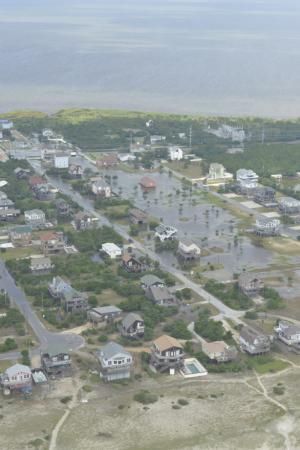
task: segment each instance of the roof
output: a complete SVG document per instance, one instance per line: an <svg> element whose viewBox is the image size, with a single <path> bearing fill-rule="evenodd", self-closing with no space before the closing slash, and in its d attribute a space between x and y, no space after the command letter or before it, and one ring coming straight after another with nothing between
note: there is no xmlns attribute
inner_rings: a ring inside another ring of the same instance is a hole
<svg viewBox="0 0 300 450"><path fill-rule="evenodd" d="M30 367L27 366L22 364L16 364L6 369L5 373L10 377L15 375L16 374L20 372L30 373L31 375L31 371Z"/></svg>
<svg viewBox="0 0 300 450"><path fill-rule="evenodd" d="M156 284L164 284L164 282L158 277L154 275L150 274L146 275L144 275L140 280L141 283L146 285L149 286Z"/></svg>
<svg viewBox="0 0 300 450"><path fill-rule="evenodd" d="M199 248L200 247L191 240L184 238L180 238L179 240L179 244L183 244L184 246L189 247L193 246L195 249L195 247Z"/></svg>
<svg viewBox="0 0 300 450"><path fill-rule="evenodd" d="M129 214L140 219L146 219L147 217L147 213L144 212L144 211L134 208L129 210Z"/></svg>
<svg viewBox="0 0 300 450"><path fill-rule="evenodd" d="M49 231L41 233L40 234L40 240L43 241L56 240L58 237L58 233L54 231Z"/></svg>
<svg viewBox="0 0 300 450"><path fill-rule="evenodd" d="M269 339L264 334L260 333L253 329L249 327L244 326L241 330L240 332L240 336L246 341L251 344L255 344L254 343L257 338L262 339Z"/></svg>
<svg viewBox="0 0 300 450"><path fill-rule="evenodd" d="M28 225L22 225L14 227L11 231L18 234L26 233L30 233L32 232L32 228Z"/></svg>
<svg viewBox="0 0 300 450"><path fill-rule="evenodd" d="M42 350L43 355L44 354L48 354L50 357L58 355L62 353L69 353L70 351L69 347L61 340L55 340L54 342L52 341L49 342L47 348Z"/></svg>
<svg viewBox="0 0 300 450"><path fill-rule="evenodd" d="M173 347L177 347L182 349L183 347L178 340L168 335L163 335L153 341L154 345L161 351L163 351L168 350L168 349Z"/></svg>
<svg viewBox="0 0 300 450"><path fill-rule="evenodd" d="M162 301L169 298L173 297L172 295L165 286L157 286L153 285L155 286L150 286L149 289L150 290L152 295L156 302L157 301Z"/></svg>
<svg viewBox="0 0 300 450"><path fill-rule="evenodd" d="M43 216L45 215L44 211L43 211L39 209L31 209L33 210L28 210L23 213L26 215L43 215Z"/></svg>
<svg viewBox="0 0 300 450"><path fill-rule="evenodd" d="M47 181L43 178L42 177L33 175L29 179L29 183L32 187L33 186L40 184L47 184Z"/></svg>
<svg viewBox="0 0 300 450"><path fill-rule="evenodd" d="M122 261L126 263L130 261L132 259L134 259L137 263L141 264L140 263L137 259L135 255L136 254L130 253L124 253L122 256Z"/></svg>
<svg viewBox="0 0 300 450"><path fill-rule="evenodd" d="M125 329L127 329L133 324L137 321L143 322L143 320L141 316L135 313L130 313L123 319L122 324Z"/></svg>
<svg viewBox="0 0 300 450"><path fill-rule="evenodd" d="M100 315L103 315L111 313L120 313L121 311L121 309L116 306L112 305L110 305L106 306L93 308L89 311L94 312Z"/></svg>
<svg viewBox="0 0 300 450"><path fill-rule="evenodd" d="M118 246L114 243L105 243L103 244L102 245L102 249L103 251L108 252L121 251L120 247Z"/></svg>
<svg viewBox="0 0 300 450"><path fill-rule="evenodd" d="M213 342L203 342L202 345L202 350L206 353L221 353L228 349L228 345L223 341L215 341Z"/></svg>
<svg viewBox="0 0 300 450"><path fill-rule="evenodd" d="M106 359L110 359L117 355L121 353L127 355L131 357L131 354L126 350L119 344L115 342L109 342L98 352L98 356L100 353L100 356Z"/></svg>
<svg viewBox="0 0 300 450"><path fill-rule="evenodd" d="M51 266L51 259L47 257L37 257L35 258L31 257L31 265L32 267L42 265L47 265Z"/></svg>
<svg viewBox="0 0 300 450"><path fill-rule="evenodd" d="M292 323L291 323L284 321L280 321L279 323L279 327L286 337L287 336L291 337L296 334L300 334L300 327Z"/></svg>
<svg viewBox="0 0 300 450"><path fill-rule="evenodd" d="M142 186L147 187L156 187L156 182L154 180L147 176L145 176L141 178L140 183Z"/></svg>
<svg viewBox="0 0 300 450"><path fill-rule="evenodd" d="M278 201L282 206L291 207L300 207L300 201L291 197L281 197Z"/></svg>
<svg viewBox="0 0 300 450"><path fill-rule="evenodd" d="M241 273L238 280L239 284L248 284L249 282L256 281L261 282L262 280L257 274L249 272L244 272L242 273Z"/></svg>

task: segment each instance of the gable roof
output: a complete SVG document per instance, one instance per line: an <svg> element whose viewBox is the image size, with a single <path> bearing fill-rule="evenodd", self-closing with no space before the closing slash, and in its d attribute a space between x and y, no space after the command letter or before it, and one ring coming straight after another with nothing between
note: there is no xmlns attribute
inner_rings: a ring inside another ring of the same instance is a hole
<svg viewBox="0 0 300 450"><path fill-rule="evenodd" d="M98 353L99 356L105 359L110 359L118 355L118 354L122 354L126 356L131 357L131 354L126 350L120 344L110 341L112 342L107 343Z"/></svg>
<svg viewBox="0 0 300 450"><path fill-rule="evenodd" d="M141 283L146 285L147 286L151 286L155 284L164 284L164 282L158 277L152 274L147 274L142 277L141 277L140 281Z"/></svg>
<svg viewBox="0 0 300 450"><path fill-rule="evenodd" d="M170 348L175 347L183 349L183 347L178 340L168 335L163 335L153 341L153 344L162 352L167 350Z"/></svg>
<svg viewBox="0 0 300 450"><path fill-rule="evenodd" d="M112 305L107 305L109 306L98 307L92 308L90 311L100 315L112 313L120 313L121 311L121 309L116 306Z"/></svg>
<svg viewBox="0 0 300 450"><path fill-rule="evenodd" d="M156 301L162 301L166 299L172 298L173 296L168 290L165 286L158 286L152 285L154 286L150 286L149 289L153 297Z"/></svg>
<svg viewBox="0 0 300 450"><path fill-rule="evenodd" d="M143 322L143 320L141 316L135 313L130 313L123 319L122 324L125 329L127 329L131 326L137 321Z"/></svg>
<svg viewBox="0 0 300 450"><path fill-rule="evenodd" d="M20 372L30 373L31 375L31 371L30 367L26 366L27 365L19 364L18 363L12 366L7 369L6 369L5 373L10 377L15 375Z"/></svg>

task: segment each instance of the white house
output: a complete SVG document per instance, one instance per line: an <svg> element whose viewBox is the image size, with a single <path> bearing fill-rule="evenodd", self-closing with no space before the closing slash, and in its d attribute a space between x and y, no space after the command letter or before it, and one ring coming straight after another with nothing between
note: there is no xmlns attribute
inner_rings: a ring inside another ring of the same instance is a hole
<svg viewBox="0 0 300 450"><path fill-rule="evenodd" d="M177 233L177 229L176 228L171 226L167 226L163 224L160 224L159 226L155 228L155 237L156 237L162 242L169 239L170 240L175 238Z"/></svg>
<svg viewBox="0 0 300 450"><path fill-rule="evenodd" d="M96 180L92 183L92 191L95 195L107 198L111 197L112 193L111 188L104 180L100 179Z"/></svg>
<svg viewBox="0 0 300 450"><path fill-rule="evenodd" d="M5 388L12 390L25 390L31 388L32 380L32 375L31 370L29 367L22 364L15 364L7 369L2 375L1 373L0 381L1 385Z"/></svg>
<svg viewBox="0 0 300 450"><path fill-rule="evenodd" d="M278 235L280 231L280 220L276 218L270 218L263 216L261 216L256 218L255 227L255 231L257 235L264 236L271 236Z"/></svg>
<svg viewBox="0 0 300 450"><path fill-rule="evenodd" d="M65 153L56 153L54 156L54 167L60 169L68 169L69 165L69 155Z"/></svg>
<svg viewBox="0 0 300 450"><path fill-rule="evenodd" d="M278 325L274 328L277 335L278 339L285 343L287 345L289 345L300 344L300 327L291 323L284 321L279 321Z"/></svg>
<svg viewBox="0 0 300 450"><path fill-rule="evenodd" d="M256 188L258 184L258 175L252 170L243 169L239 169L236 174L236 178L238 183L240 184L241 188L250 189Z"/></svg>
<svg viewBox="0 0 300 450"><path fill-rule="evenodd" d="M26 224L33 226L39 226L44 225L46 221L46 217L44 212L42 210L38 209L32 209L34 210L29 210L24 212L24 216Z"/></svg>
<svg viewBox="0 0 300 450"><path fill-rule="evenodd" d="M212 163L209 168L209 172L207 178L207 183L210 184L214 184L218 185L219 184L223 184L233 179L233 175L231 173L227 172L225 168L222 164L216 163Z"/></svg>
<svg viewBox="0 0 300 450"><path fill-rule="evenodd" d="M112 259L114 259L118 257L121 257L122 253L122 251L120 247L113 243L103 243L102 246L101 250Z"/></svg>
<svg viewBox="0 0 300 450"><path fill-rule="evenodd" d="M97 356L100 364L100 377L104 379L104 381L111 381L130 378L131 372L131 367L133 363L133 359L131 354L120 345L114 342L108 342L101 350L97 352Z"/></svg>
<svg viewBox="0 0 300 450"><path fill-rule="evenodd" d="M125 162L134 161L136 158L136 156L130 153L124 153L126 154L122 153L124 154L120 153L122 154L118 154L118 158L120 162Z"/></svg>
<svg viewBox="0 0 300 450"><path fill-rule="evenodd" d="M181 148L176 146L170 146L168 149L169 154L169 158L171 161L182 160L183 158L183 152Z"/></svg>
<svg viewBox="0 0 300 450"><path fill-rule="evenodd" d="M12 121L5 119L0 119L0 129L5 130L9 130L13 128L13 126L14 126Z"/></svg>
<svg viewBox="0 0 300 450"><path fill-rule="evenodd" d="M201 250L199 246L198 246L193 242L187 239L181 239L179 240L178 249L178 255L186 261L192 261L197 259L200 258L201 252Z"/></svg>

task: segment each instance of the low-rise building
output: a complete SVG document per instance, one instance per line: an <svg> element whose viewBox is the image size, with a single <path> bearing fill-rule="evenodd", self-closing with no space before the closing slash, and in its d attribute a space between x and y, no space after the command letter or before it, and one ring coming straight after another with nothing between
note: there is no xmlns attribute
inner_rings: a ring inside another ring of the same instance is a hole
<svg viewBox="0 0 300 450"><path fill-rule="evenodd" d="M221 164L217 163L211 163L209 168L209 172L206 180L207 184L214 185L222 185L227 182L231 181L233 178L233 174L230 173L226 171L225 167Z"/></svg>
<svg viewBox="0 0 300 450"><path fill-rule="evenodd" d="M256 275L252 273L242 273L239 277L238 284L240 289L244 294L250 296L248 297L253 297L259 295L264 288L264 282L261 278Z"/></svg>
<svg viewBox="0 0 300 450"><path fill-rule="evenodd" d="M60 217L67 217L71 214L71 210L70 206L68 202L62 198L58 198L55 203L57 214Z"/></svg>
<svg viewBox="0 0 300 450"><path fill-rule="evenodd" d="M82 166L77 164L71 164L69 167L68 171L69 175L73 178L82 178L84 171Z"/></svg>
<svg viewBox="0 0 300 450"><path fill-rule="evenodd" d="M254 196L254 201L258 203L268 207L273 206L277 204L276 199L276 192L273 188L265 186L260 186L255 189Z"/></svg>
<svg viewBox="0 0 300 450"><path fill-rule="evenodd" d="M166 136L160 135L151 135L150 137L150 141L151 145L156 145L166 141Z"/></svg>
<svg viewBox="0 0 300 450"><path fill-rule="evenodd" d="M100 377L106 382L130 378L131 374L131 370L133 363L133 358L131 354L120 345L114 342L110 342L97 352L97 356L100 364Z"/></svg>
<svg viewBox="0 0 300 450"><path fill-rule="evenodd" d="M106 155L102 156L102 158L97 160L96 163L97 167L100 168L110 169L115 167L117 166L119 162L118 159L118 155L114 153L113 153Z"/></svg>
<svg viewBox="0 0 300 450"><path fill-rule="evenodd" d="M129 313L129 314L125 316L120 325L120 330L122 335L129 338L139 338L143 337L145 330L144 320L143 320L141 316L135 313Z"/></svg>
<svg viewBox="0 0 300 450"><path fill-rule="evenodd" d="M50 258L40 256L42 257L31 257L31 259L30 268L32 273L37 275L40 274L45 274L50 273L54 266L52 263Z"/></svg>
<svg viewBox="0 0 300 450"><path fill-rule="evenodd" d="M243 169L239 169L236 174L236 178L239 185L242 190L251 190L257 188L258 182L258 175L252 170Z"/></svg>
<svg viewBox="0 0 300 450"><path fill-rule="evenodd" d="M136 253L127 253L127 252L122 255L122 266L127 272L134 273L139 273L147 269L147 266L134 254Z"/></svg>
<svg viewBox="0 0 300 450"><path fill-rule="evenodd" d="M16 175L17 179L26 179L30 174L30 170L28 169L24 169L19 167L15 169L14 170L14 174Z"/></svg>
<svg viewBox="0 0 300 450"><path fill-rule="evenodd" d="M157 370L161 372L172 369L176 369L178 370L183 366L184 354L183 347L178 340L170 336L166 335L163 335L153 341L151 348L151 357L150 362L153 367Z"/></svg>
<svg viewBox="0 0 300 450"><path fill-rule="evenodd" d="M183 159L183 151L180 147L174 146L169 146L168 149L169 159L172 161L178 161Z"/></svg>
<svg viewBox="0 0 300 450"><path fill-rule="evenodd" d="M129 210L129 216L130 222L136 225L143 225L147 224L148 220L148 215L144 211L134 208Z"/></svg>
<svg viewBox="0 0 300 450"><path fill-rule="evenodd" d="M22 364L16 364L5 370L5 371L0 377L0 383L3 388L12 391L30 392L32 387L32 376L30 367Z"/></svg>
<svg viewBox="0 0 300 450"><path fill-rule="evenodd" d="M139 182L139 183L142 188L146 190L151 189L155 189L156 187L156 182L151 178L147 176L143 176Z"/></svg>
<svg viewBox="0 0 300 450"><path fill-rule="evenodd" d="M260 236L275 236L280 234L280 220L276 218L271 218L263 216L261 216L256 218L255 227L255 233Z"/></svg>
<svg viewBox="0 0 300 450"><path fill-rule="evenodd" d="M200 247L190 240L181 238L179 241L178 246L177 253L179 258L183 260L185 262L190 262L194 261L199 260L201 254L201 250Z"/></svg>
<svg viewBox="0 0 300 450"><path fill-rule="evenodd" d="M9 209L5 209L1 210L0 208L0 221L5 222L10 222L15 220L21 213L22 212L18 209L11 208Z"/></svg>
<svg viewBox="0 0 300 450"><path fill-rule="evenodd" d="M171 240L176 238L177 234L177 230L175 227L169 226L163 225L165 224L160 224L159 226L155 228L155 232L154 236L160 240L162 242L164 242L166 240Z"/></svg>
<svg viewBox="0 0 300 450"><path fill-rule="evenodd" d="M156 276L151 274L147 274L147 275L142 276L140 280L141 286L145 291L149 289L150 287L155 286L160 287L164 287L165 285L165 284L160 278Z"/></svg>
<svg viewBox="0 0 300 450"><path fill-rule="evenodd" d="M300 343L300 328L299 326L289 322L281 320L281 322L280 320L275 328L275 331L278 338L280 340L289 346L294 345L299 345Z"/></svg>
<svg viewBox="0 0 300 450"><path fill-rule="evenodd" d="M69 167L69 156L67 153L59 152L61 153L56 153L54 156L54 167L58 169L68 169Z"/></svg>
<svg viewBox="0 0 300 450"><path fill-rule="evenodd" d="M116 306L112 305L107 306L99 307L92 308L88 310L87 315L89 321L96 324L102 322L108 322L110 323L121 317L122 311L121 309Z"/></svg>
<svg viewBox="0 0 300 450"><path fill-rule="evenodd" d="M54 298L60 299L62 307L68 312L72 314L80 313L86 311L88 304L86 296L79 292L74 289L71 285L66 282L60 277L54 277L51 283L49 283L48 287L50 295Z"/></svg>
<svg viewBox="0 0 300 450"><path fill-rule="evenodd" d="M300 213L300 201L291 197L281 197L278 201L278 203L279 211L283 214L289 215L298 214Z"/></svg>
<svg viewBox="0 0 300 450"><path fill-rule="evenodd" d="M172 306L176 304L176 299L172 293L170 293L168 289L164 286L158 286L152 285L147 289L146 293L146 297L150 300L155 304L162 306Z"/></svg>
<svg viewBox="0 0 300 450"><path fill-rule="evenodd" d="M101 251L110 258L113 259L115 259L122 256L122 251L120 247L113 243L104 243L103 245L102 243Z"/></svg>
<svg viewBox="0 0 300 450"><path fill-rule="evenodd" d="M233 346L229 346L226 342L222 341L207 342L203 341L202 344L202 352L208 356L208 358L219 363L222 362L227 362L235 360L237 356L237 349Z"/></svg>
<svg viewBox="0 0 300 450"><path fill-rule="evenodd" d="M102 179L98 179L92 182L92 192L97 196L105 198L110 198L112 194L111 187Z"/></svg>
<svg viewBox="0 0 300 450"><path fill-rule="evenodd" d="M75 229L79 231L80 230L85 230L97 228L99 223L99 219L81 211L79 211L74 217L74 221Z"/></svg>
<svg viewBox="0 0 300 450"><path fill-rule="evenodd" d="M39 209L34 209L32 210L28 210L24 212L24 216L26 224L30 225L33 228L37 228L42 227L45 225L46 221L46 217L45 212Z"/></svg>
<svg viewBox="0 0 300 450"><path fill-rule="evenodd" d="M71 374L72 364L71 356L70 355L69 350L60 344L48 345L47 350L41 352L41 360L42 366L48 376L66 376Z"/></svg>
<svg viewBox="0 0 300 450"><path fill-rule="evenodd" d="M65 243L64 236L63 232L53 231L48 231L40 234L41 248L45 255L51 254L55 254L63 252L65 248Z"/></svg>
<svg viewBox="0 0 300 450"><path fill-rule="evenodd" d="M10 238L12 242L15 246L24 247L31 245L32 241L32 229L30 226L26 225L21 225L15 227L10 230Z"/></svg>
<svg viewBox="0 0 300 450"><path fill-rule="evenodd" d="M270 341L269 337L251 328L244 326L240 332L240 346L241 350L251 355L257 355L266 353L270 351Z"/></svg>

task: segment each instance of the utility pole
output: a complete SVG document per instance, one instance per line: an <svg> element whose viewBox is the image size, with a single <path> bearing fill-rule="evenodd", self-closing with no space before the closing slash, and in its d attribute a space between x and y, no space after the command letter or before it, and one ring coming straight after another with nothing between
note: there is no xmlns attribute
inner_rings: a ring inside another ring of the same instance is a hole
<svg viewBox="0 0 300 450"><path fill-rule="evenodd" d="M261 143L264 144L265 142L265 128L263 124L262 132L262 136Z"/></svg>
<svg viewBox="0 0 300 450"><path fill-rule="evenodd" d="M192 124L189 129L189 143L190 151L192 151Z"/></svg>

